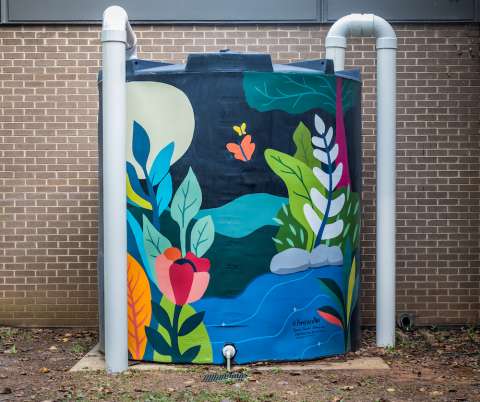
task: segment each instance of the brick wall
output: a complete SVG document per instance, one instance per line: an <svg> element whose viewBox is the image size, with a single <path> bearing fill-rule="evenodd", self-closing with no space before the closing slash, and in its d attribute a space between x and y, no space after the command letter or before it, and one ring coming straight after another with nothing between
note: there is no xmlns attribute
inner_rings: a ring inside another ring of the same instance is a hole
<svg viewBox="0 0 480 402"><path fill-rule="evenodd" d="M1 204L0 263L0 324L35 325L96 325L97 155L96 146L97 98L96 79L100 56L99 27L0 27L0 200ZM399 38L398 81L398 241L397 255L398 311L414 311L420 324L471 323L479 320L480 298L479 286L480 224L480 139L479 130L480 94L479 27L472 25L396 25ZM270 52L275 62L323 57L326 26L252 26L239 27L138 27L140 57L182 63L189 52L215 51L221 48L242 51ZM362 302L364 324L374 324L375 208L374 202L375 170L375 125L374 48L372 39L351 39L347 58L350 64L361 67L364 79L363 126L364 177L362 254L363 281Z"/></svg>

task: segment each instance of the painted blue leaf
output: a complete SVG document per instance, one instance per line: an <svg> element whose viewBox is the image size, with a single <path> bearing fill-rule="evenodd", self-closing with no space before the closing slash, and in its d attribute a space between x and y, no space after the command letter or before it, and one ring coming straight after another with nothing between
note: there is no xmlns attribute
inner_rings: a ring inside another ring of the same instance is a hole
<svg viewBox="0 0 480 402"><path fill-rule="evenodd" d="M133 154L136 160L142 168L146 169L146 165L147 161L150 151L150 141L147 133L143 127L138 123L134 120L133 127L133 135L132 146Z"/></svg>
<svg viewBox="0 0 480 402"><path fill-rule="evenodd" d="M172 178L169 172L159 184L156 191L156 196L157 210L159 215L167 208L170 201L172 197Z"/></svg>
<svg viewBox="0 0 480 402"><path fill-rule="evenodd" d="M169 172L170 164L174 149L174 144L175 143L171 142L160 151L155 158L149 173L149 177L152 184L154 186L161 182Z"/></svg>
<svg viewBox="0 0 480 402"><path fill-rule="evenodd" d="M127 174L131 185L136 194L140 196L141 198L145 199L149 199L142 187L137 175L137 173L133 165L129 162L127 162Z"/></svg>
<svg viewBox="0 0 480 402"><path fill-rule="evenodd" d="M133 246L129 243L133 242L136 247L137 252L140 259L138 259L142 266L145 270L149 278L152 283L156 283L156 277L155 273L153 269L151 269L147 255L145 251L143 237L143 231L140 225L131 212L127 210L127 222L129 235L128 240L127 248L131 248Z"/></svg>

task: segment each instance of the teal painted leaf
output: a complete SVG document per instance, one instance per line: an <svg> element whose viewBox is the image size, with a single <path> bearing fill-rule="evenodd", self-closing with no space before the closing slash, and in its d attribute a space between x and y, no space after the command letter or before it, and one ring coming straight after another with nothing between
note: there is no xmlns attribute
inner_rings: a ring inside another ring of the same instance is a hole
<svg viewBox="0 0 480 402"><path fill-rule="evenodd" d="M165 178L169 171L171 160L174 150L174 144L175 143L171 142L162 149L156 156L149 173L149 177L153 186L154 186L161 182Z"/></svg>
<svg viewBox="0 0 480 402"><path fill-rule="evenodd" d="M184 363L188 363L193 361L197 356L200 350L201 346L199 345L198 345L190 348L183 353L182 354L180 358L180 362Z"/></svg>
<svg viewBox="0 0 480 402"><path fill-rule="evenodd" d="M165 249L172 246L170 241L157 230L145 215L143 215L143 241L146 254L152 271L156 270L155 269L155 258L159 255L163 253Z"/></svg>
<svg viewBox="0 0 480 402"><path fill-rule="evenodd" d="M158 353L162 355L171 355L171 347L166 341L161 334L154 329L150 327L145 327L146 336L153 349Z"/></svg>
<svg viewBox="0 0 480 402"><path fill-rule="evenodd" d="M134 121L133 126L133 133L132 148L133 154L136 160L145 171L147 161L150 151L150 141L147 133L145 130L138 122Z"/></svg>
<svg viewBox="0 0 480 402"><path fill-rule="evenodd" d="M205 216L197 221L194 225L191 232L191 250L197 257L201 257L206 253L213 243L215 234L214 224L211 216Z"/></svg>
<svg viewBox="0 0 480 402"><path fill-rule="evenodd" d="M156 281L156 276L154 272L153 268L151 268L147 254L145 250L144 244L142 227L140 225L133 214L127 209L127 247L130 254L139 262L141 262L142 267L144 268L150 280L155 283Z"/></svg>
<svg viewBox="0 0 480 402"><path fill-rule="evenodd" d="M250 107L262 112L274 110L281 110L293 114L300 114L312 109L320 108L335 116L336 87L335 82L335 76L319 74L278 73L262 72L244 72L243 86L247 101ZM359 88L359 83L352 80L344 80L343 107L345 112L351 107L353 103L352 89Z"/></svg>
<svg viewBox="0 0 480 402"><path fill-rule="evenodd" d="M192 169L190 167L187 175L178 188L173 198L171 205L171 215L173 220L177 222L181 230L186 230L189 223L193 218L199 212L202 201L202 194L200 186L196 177Z"/></svg>
<svg viewBox="0 0 480 402"><path fill-rule="evenodd" d="M319 167L321 165L320 161L315 158L313 154L312 138L310 130L301 121L295 131L293 135L293 140L296 146L296 151L294 157L303 162L311 168L315 167Z"/></svg>
<svg viewBox="0 0 480 402"><path fill-rule="evenodd" d="M179 336L184 336L188 334L194 330L203 322L203 317L204 319L205 312L199 312L192 315L184 321L178 333Z"/></svg>
<svg viewBox="0 0 480 402"><path fill-rule="evenodd" d="M168 314L161 305L154 303L152 303L152 312L158 324L160 325L169 331L171 330L171 324L170 319Z"/></svg>

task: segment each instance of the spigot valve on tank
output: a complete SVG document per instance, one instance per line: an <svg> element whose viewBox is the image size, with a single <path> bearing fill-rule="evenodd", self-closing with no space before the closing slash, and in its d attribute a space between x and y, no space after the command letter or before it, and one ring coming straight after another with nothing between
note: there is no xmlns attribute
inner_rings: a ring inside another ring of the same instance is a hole
<svg viewBox="0 0 480 402"><path fill-rule="evenodd" d="M222 350L222 353L226 360L227 366L227 371L231 371L231 358L232 360L236 353L236 349L232 344L228 344L224 346Z"/></svg>

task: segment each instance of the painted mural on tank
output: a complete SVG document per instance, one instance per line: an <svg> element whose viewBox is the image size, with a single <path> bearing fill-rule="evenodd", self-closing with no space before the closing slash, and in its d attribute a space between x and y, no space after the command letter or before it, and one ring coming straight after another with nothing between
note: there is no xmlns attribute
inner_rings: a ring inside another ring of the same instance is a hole
<svg viewBox="0 0 480 402"><path fill-rule="evenodd" d="M230 342L237 348L236 363L269 360L304 360L344 353L355 348L359 338L358 324L360 209L360 147L359 143L360 83L348 77L305 68L277 71L271 66L265 69L200 70L137 61L129 67L127 90L129 131L127 149L128 305L129 355L134 360L180 363L224 363L221 348Z"/></svg>

